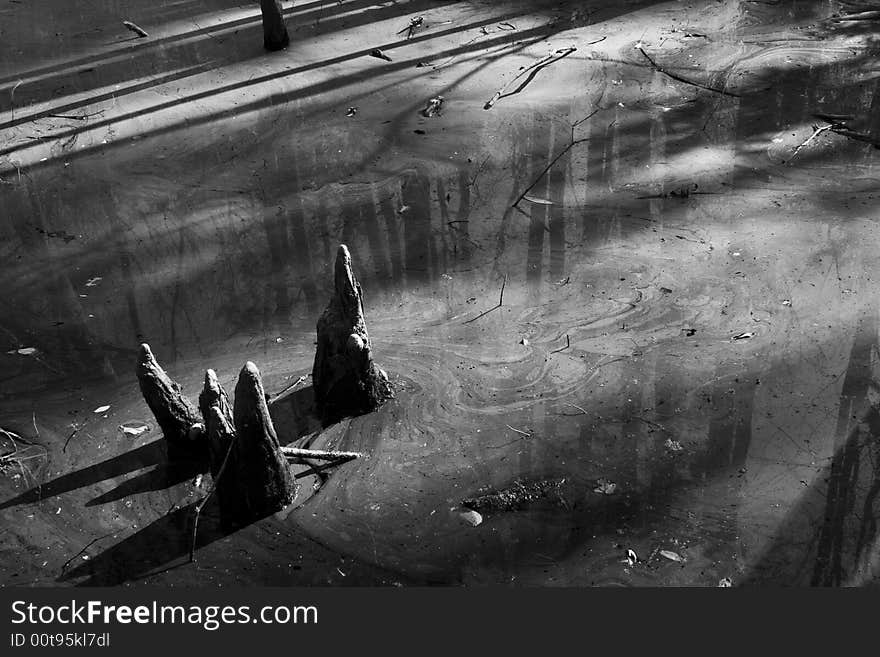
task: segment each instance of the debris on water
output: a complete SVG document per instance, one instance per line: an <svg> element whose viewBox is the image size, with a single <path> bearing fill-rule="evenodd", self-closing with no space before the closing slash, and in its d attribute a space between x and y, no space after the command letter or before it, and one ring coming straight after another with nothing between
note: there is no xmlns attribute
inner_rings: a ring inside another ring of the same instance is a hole
<svg viewBox="0 0 880 657"><path fill-rule="evenodd" d="M193 482L193 486L197 488L201 485L203 478L203 476L200 472L195 478Z"/></svg>
<svg viewBox="0 0 880 657"><path fill-rule="evenodd" d="M102 277L93 277L88 280L85 284L86 287L94 287L98 285L99 282L103 280Z"/></svg>
<svg viewBox="0 0 880 657"><path fill-rule="evenodd" d="M670 294L674 291L672 289L665 287L661 287L660 290L661 293L666 294Z"/></svg>
<svg viewBox="0 0 880 657"><path fill-rule="evenodd" d="M430 99L429 100L426 106L422 111L421 114L426 117L432 117L440 113L444 102L444 96L437 96Z"/></svg>
<svg viewBox="0 0 880 657"><path fill-rule="evenodd" d="M755 336L756 332L748 331L747 332L743 332L736 335L732 337L732 340L738 341L739 340L749 339Z"/></svg>
<svg viewBox="0 0 880 657"><path fill-rule="evenodd" d="M426 131L421 129L416 129L413 131L415 134L424 135L426 134Z"/></svg>
<svg viewBox="0 0 880 657"><path fill-rule="evenodd" d="M498 25L498 26L501 30L508 31L517 30L516 26L508 22L503 22Z"/></svg>
<svg viewBox="0 0 880 657"><path fill-rule="evenodd" d="M565 479L559 480L541 480L526 482L515 480L511 486L498 490L486 492L476 497L463 500L461 506L483 513L493 513L513 511L518 510L529 504L545 498L556 498L557 502L565 503L560 491Z"/></svg>
<svg viewBox="0 0 880 657"><path fill-rule="evenodd" d="M129 21L125 20L122 22L125 27L136 34L140 37L148 37L149 35L146 31L137 25Z"/></svg>
<svg viewBox="0 0 880 657"><path fill-rule="evenodd" d="M145 424L132 422L134 423L126 423L119 426L119 428L125 435L138 436L150 430L150 427Z"/></svg>
<svg viewBox="0 0 880 657"><path fill-rule="evenodd" d="M667 559L677 562L681 563L685 563L685 558L673 551L665 550L660 550L659 554Z"/></svg>
<svg viewBox="0 0 880 657"><path fill-rule="evenodd" d="M695 335L697 331L696 329L692 328L683 328L682 331L687 337L691 337Z"/></svg>
<svg viewBox="0 0 880 657"><path fill-rule="evenodd" d="M520 341L520 344L524 346L528 346L529 345L529 341L527 338L523 337Z"/></svg>
<svg viewBox="0 0 880 657"><path fill-rule="evenodd" d="M351 117L355 116L358 110L357 106L347 107L346 117Z"/></svg>
<svg viewBox="0 0 880 657"><path fill-rule="evenodd" d="M406 40L410 39L414 34L418 28L422 26L424 22L424 18L422 16L418 16L410 19L409 25L396 33L397 34L401 34L406 32Z"/></svg>
<svg viewBox="0 0 880 657"><path fill-rule="evenodd" d="M109 405L98 406L93 412L96 414L99 414L104 413L110 409L112 407Z"/></svg>
<svg viewBox="0 0 880 657"><path fill-rule="evenodd" d="M7 352L7 354L14 354L26 356L33 355L37 352L37 349L33 347L26 347L24 348L14 349Z"/></svg>
<svg viewBox="0 0 880 657"><path fill-rule="evenodd" d="M792 302L790 299L786 299L782 301L782 305L787 307L791 307L792 306Z"/></svg>
<svg viewBox="0 0 880 657"><path fill-rule="evenodd" d="M370 51L369 55L387 61L391 61L393 60L380 49L374 49Z"/></svg>
<svg viewBox="0 0 880 657"><path fill-rule="evenodd" d="M483 517L479 512L472 510L468 510L459 514L459 516L466 522L475 527L479 525L483 522Z"/></svg>
<svg viewBox="0 0 880 657"><path fill-rule="evenodd" d="M717 587L723 588L732 587L732 582L731 578L727 577L725 577L720 580L719 581Z"/></svg>
<svg viewBox="0 0 880 657"><path fill-rule="evenodd" d="M610 495L615 493L617 487L616 483L610 480L602 478L597 481L597 485L594 489L594 492L607 495Z"/></svg>
<svg viewBox="0 0 880 657"><path fill-rule="evenodd" d="M553 205L553 202L549 200L541 198L528 195L525 195L521 198L532 203L543 205Z"/></svg>
<svg viewBox="0 0 880 657"><path fill-rule="evenodd" d="M682 451L683 448L679 441L673 440L671 439L667 439L664 444L667 449L674 452Z"/></svg>
<svg viewBox="0 0 880 657"><path fill-rule="evenodd" d="M638 562L638 558L636 552L631 549L627 549L627 555L626 560L629 566L634 566Z"/></svg>

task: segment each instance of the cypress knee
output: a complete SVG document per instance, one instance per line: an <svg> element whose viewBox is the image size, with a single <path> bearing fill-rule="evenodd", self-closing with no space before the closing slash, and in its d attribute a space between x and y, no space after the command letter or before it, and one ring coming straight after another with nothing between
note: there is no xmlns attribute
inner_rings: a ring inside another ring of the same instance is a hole
<svg viewBox="0 0 880 657"><path fill-rule="evenodd" d="M268 51L275 51L285 49L289 44L289 37L283 17L281 4L279 0L260 0L264 40L264 48Z"/></svg>
<svg viewBox="0 0 880 657"><path fill-rule="evenodd" d="M166 442L169 462L200 460L207 457L207 445L199 413L195 406L181 391L180 385L173 381L157 362L148 344L144 343L140 348L137 376L142 394L163 433Z"/></svg>
<svg viewBox="0 0 880 657"><path fill-rule="evenodd" d="M221 508L221 515L226 523L244 524L278 511L293 501L295 486L285 458L282 453L269 413L259 370L252 362L248 362L241 370L235 390L233 410L235 436L230 459L219 481L226 480L234 490L234 494L230 494L229 503ZM213 407L219 410L219 404Z"/></svg>
<svg viewBox="0 0 880 657"><path fill-rule="evenodd" d="M375 365L372 356L372 347L365 323L361 287L354 275L350 253L345 245L339 245L334 272L334 292L327 307L317 322L317 347L313 370L313 386L317 411L326 425L345 416L358 415L374 411L385 401L393 396L393 390L385 372Z"/></svg>
<svg viewBox="0 0 880 657"><path fill-rule="evenodd" d="M220 385L214 370L210 369L206 371L204 387L199 397L199 408L205 422L205 431L208 444L210 471L216 482L234 437L232 410L226 393Z"/></svg>

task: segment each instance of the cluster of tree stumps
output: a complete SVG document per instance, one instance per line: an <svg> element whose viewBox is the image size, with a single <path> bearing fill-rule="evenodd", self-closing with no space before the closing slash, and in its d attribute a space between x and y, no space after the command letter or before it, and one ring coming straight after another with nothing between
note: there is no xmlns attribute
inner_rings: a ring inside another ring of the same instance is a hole
<svg viewBox="0 0 880 657"><path fill-rule="evenodd" d="M361 455L356 453L315 450L281 446L269 410L260 372L254 363L248 361L240 371L231 403L214 370L207 369L197 405L190 401L159 365L148 344L141 344L137 375L142 394L163 432L169 463L197 463L210 472L214 481L211 490L196 508L194 535L201 509L211 496L215 494L223 525L229 528L241 526L281 510L293 501L296 491L295 478L320 472ZM361 288L354 275L349 250L342 244L338 250L334 273L334 290L327 308L317 323L317 347L313 371L314 403L325 425L345 417L374 411L394 393L387 376L372 360L372 349L364 318ZM287 461L310 465L309 469L294 478Z"/></svg>

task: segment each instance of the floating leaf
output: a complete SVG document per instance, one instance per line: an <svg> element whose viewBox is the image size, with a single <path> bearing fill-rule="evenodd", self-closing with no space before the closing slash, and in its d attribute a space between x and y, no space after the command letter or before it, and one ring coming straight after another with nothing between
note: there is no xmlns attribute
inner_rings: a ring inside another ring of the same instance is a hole
<svg viewBox="0 0 880 657"><path fill-rule="evenodd" d="M675 552L667 550L660 550L659 553L662 556L670 560L682 563L686 560L682 556Z"/></svg>
<svg viewBox="0 0 880 657"><path fill-rule="evenodd" d="M149 431L149 426L144 424L137 424L133 423L128 425L119 425L122 432L127 435L138 436L145 432Z"/></svg>
<svg viewBox="0 0 880 657"><path fill-rule="evenodd" d="M475 527L479 525L483 522L483 518L481 514L477 512L472 510L468 510L459 514L462 519L466 522Z"/></svg>
<svg viewBox="0 0 880 657"><path fill-rule="evenodd" d="M104 405L97 408L92 411L96 414L99 414L104 413L110 409L112 407L109 405Z"/></svg>
<svg viewBox="0 0 880 657"><path fill-rule="evenodd" d="M526 200L533 203L544 205L553 205L553 202L549 200L537 197L527 195L523 196L523 200Z"/></svg>
<svg viewBox="0 0 880 657"><path fill-rule="evenodd" d="M7 352L9 354L16 354L25 356L34 355L37 351L37 349L33 347L25 347L27 348L14 349Z"/></svg>
<svg viewBox="0 0 880 657"><path fill-rule="evenodd" d="M723 588L732 587L732 582L731 578L727 577L724 577L719 581L717 586Z"/></svg>
<svg viewBox="0 0 880 657"><path fill-rule="evenodd" d="M88 280L85 284L86 287L92 287L97 286L97 285L102 279L102 277L93 277Z"/></svg>

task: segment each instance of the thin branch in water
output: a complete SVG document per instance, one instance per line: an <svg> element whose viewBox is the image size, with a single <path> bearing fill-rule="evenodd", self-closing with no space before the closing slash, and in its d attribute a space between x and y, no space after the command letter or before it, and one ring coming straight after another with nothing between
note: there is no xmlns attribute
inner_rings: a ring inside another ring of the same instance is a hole
<svg viewBox="0 0 880 657"><path fill-rule="evenodd" d="M564 49L560 49L529 65L520 70L514 77L505 84L495 93L491 99L484 104L484 110L490 110L494 105L504 94L511 86L514 82L530 71L536 72L542 68L556 61L561 60L577 50L574 46Z"/></svg>
<svg viewBox="0 0 880 657"><path fill-rule="evenodd" d="M565 346L550 352L551 354L556 353L558 353L570 348L570 338L568 334L566 334L566 344Z"/></svg>
<svg viewBox="0 0 880 657"><path fill-rule="evenodd" d="M834 125L829 124L824 126L814 127L812 135L796 147L788 161L789 163L796 157L799 152L811 142L820 134L825 131L834 129Z"/></svg>
<svg viewBox="0 0 880 657"><path fill-rule="evenodd" d="M638 49L644 57L655 70L679 82L724 95L734 97L740 97L740 94L732 92L689 80L665 69L658 64L640 47Z"/></svg>
<svg viewBox="0 0 880 657"><path fill-rule="evenodd" d="M529 432L524 431L511 426L511 425L507 424L506 426L513 431L526 437L530 438L533 435Z"/></svg>
<svg viewBox="0 0 880 657"><path fill-rule="evenodd" d="M194 510L193 524L189 557L189 563L195 562L195 553L199 520L202 509L215 491L219 481L224 472L232 450L237 434L233 434L216 477L213 478L212 487L205 496L196 506Z"/></svg>
<svg viewBox="0 0 880 657"><path fill-rule="evenodd" d="M60 572L63 575L72 562L85 553L95 543L108 537L114 536L120 532L116 531L115 532L111 532L93 539L87 544L77 553L63 564Z"/></svg>
<svg viewBox="0 0 880 657"><path fill-rule="evenodd" d="M571 142L557 155L547 164L538 176L534 180L520 195L516 200L511 207L518 209L518 205L559 159L561 159L570 149L579 144L590 140L590 137L586 137Z"/></svg>
<svg viewBox="0 0 880 657"><path fill-rule="evenodd" d="M508 278L508 274L505 274L502 284L500 292L499 301L497 305L485 311L479 315L471 319L464 322L464 324L471 323L483 317L493 311L503 306L503 297L505 288Z"/></svg>

